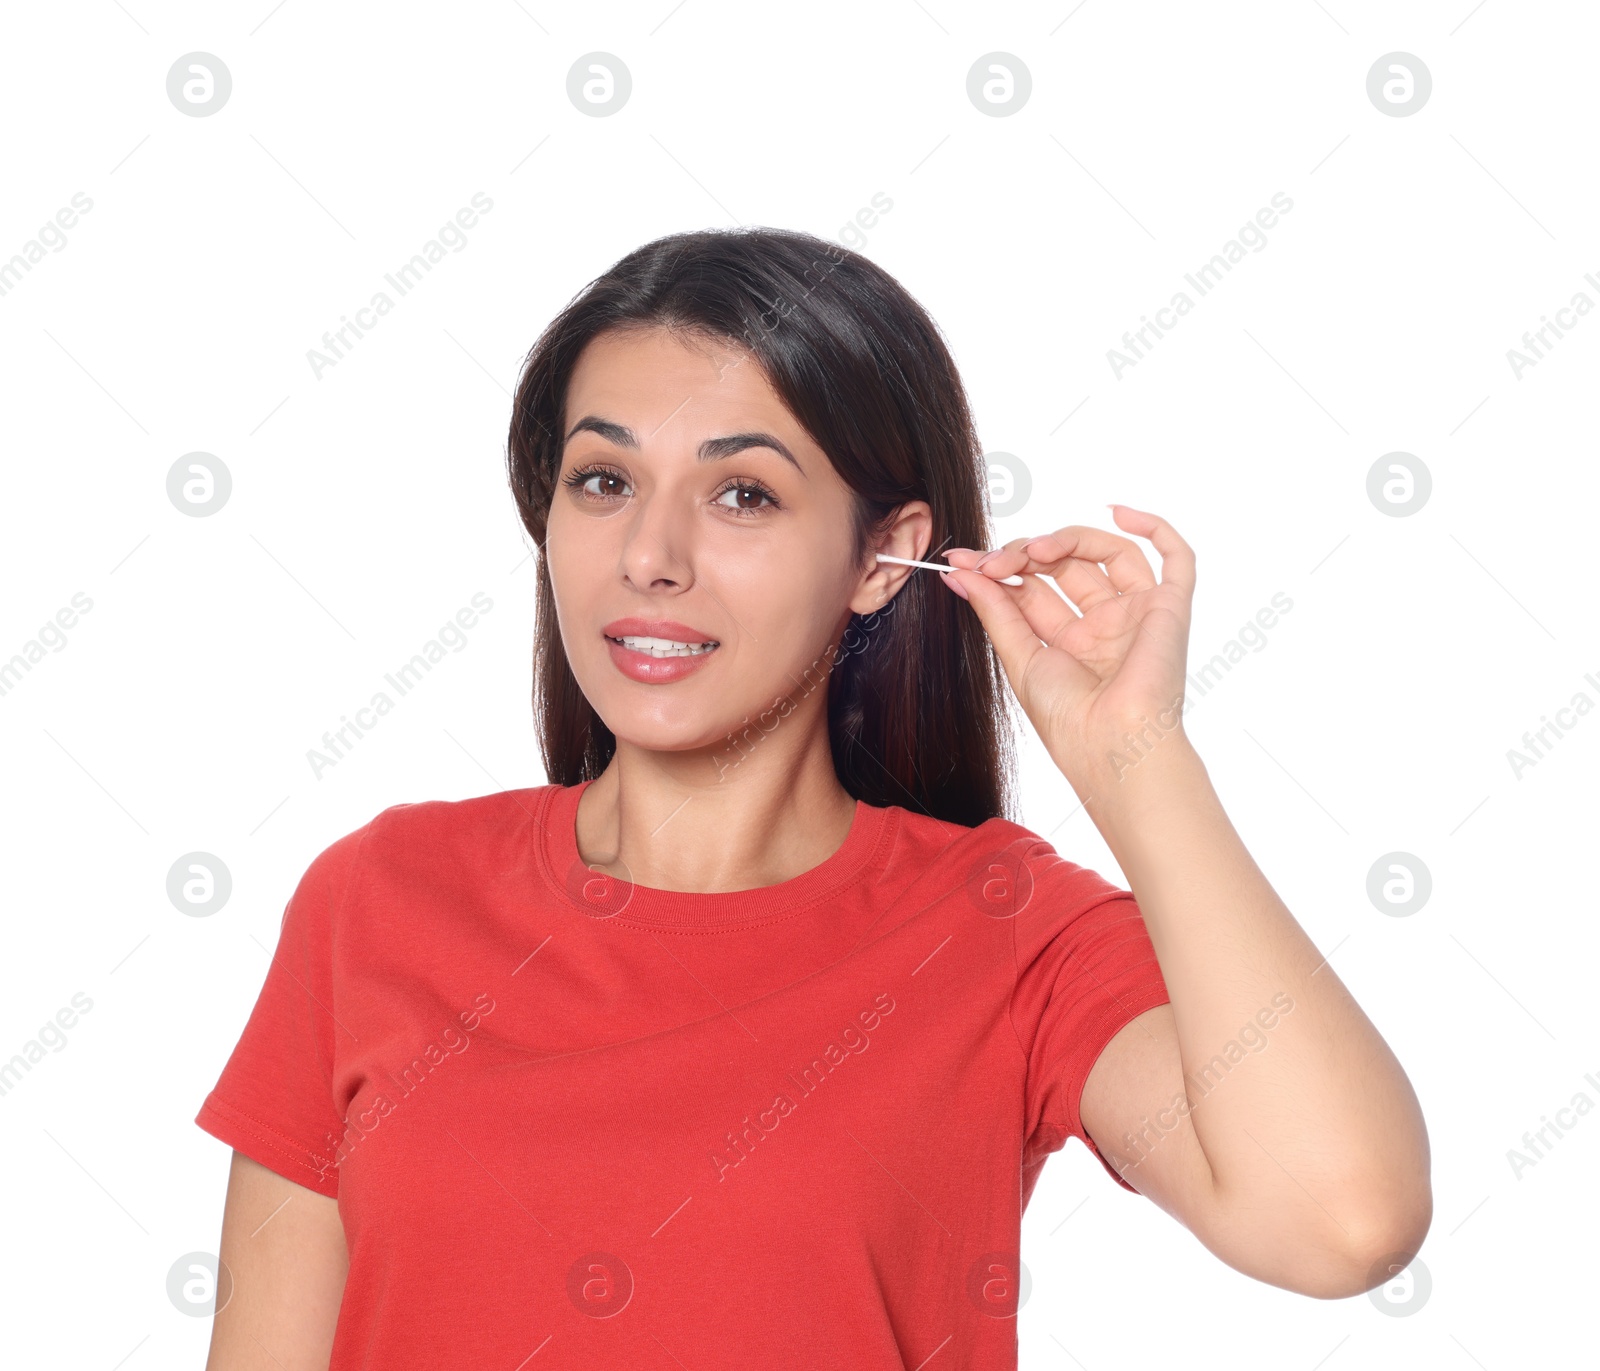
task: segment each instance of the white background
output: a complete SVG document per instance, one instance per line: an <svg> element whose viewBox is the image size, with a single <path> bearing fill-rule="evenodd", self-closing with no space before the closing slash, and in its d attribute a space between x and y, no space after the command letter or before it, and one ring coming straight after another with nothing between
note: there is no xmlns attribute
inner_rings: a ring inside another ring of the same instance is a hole
<svg viewBox="0 0 1600 1371"><path fill-rule="evenodd" d="M1210 658L1281 591L1294 606L1192 711L1188 727L1250 852L1406 1064L1431 1126L1436 1213L1422 1258L1433 1288L1406 1316L1292 1295L1238 1275L1072 1144L1048 1164L1023 1225L1033 1292L1020 1316L1023 1367L1510 1367L1591 1356L1598 1120L1590 1114L1518 1178L1506 1153L1600 1075L1594 972L1593 775L1600 719L1590 713L1519 778L1507 752L1579 692L1600 702L1592 555L1598 316L1587 316L1519 378L1506 353L1600 272L1594 152L1600 24L1590 6L1292 0L1236 5L858 3L767 8L706 0L589 6L498 0L458 7L112 3L11 8L0 63L5 142L0 261L19 251L80 191L94 207L0 298L5 464L1 661L81 592L93 607L0 701L7 892L0 988L0 1060L82 991L94 1006L0 1102L5 1178L5 1360L85 1368L202 1365L210 1321L179 1314L164 1292L175 1259L216 1247L229 1152L191 1122L254 1002L289 891L315 853L389 805L542 783L529 712L533 566L502 472L510 393L522 357L555 311L621 254L667 231L742 223L797 228L858 246L846 227L876 192L892 200L862 248L924 303L947 334L972 394L985 447L1027 463L1033 496L996 526L999 541L1109 516L1113 499L1167 516L1199 554L1190 666ZM305 754L478 591L494 601L467 643L320 779ZM494 201L466 242L320 379L305 355L480 190ZM1294 202L1266 242L1120 377L1105 355L1280 191ZM1120 878L1092 824L1031 736L1022 820L1074 860ZM187 918L166 897L167 870L187 852L216 853L234 880L222 912ZM220 513L188 518L166 496L167 471L196 450L221 458L234 486ZM597 50L626 63L634 89L619 113L591 118L567 98L568 68ZM191 118L167 98L168 68L196 50L227 64L233 93L215 115ZM1367 98L1368 68L1395 50L1417 55L1433 75L1426 106L1393 118ZM1418 913L1393 918L1367 899L1368 869L1397 850L1427 866L1433 895ZM993 51L1021 59L1033 89L1020 111L994 118L967 98L968 69ZM1432 473L1427 505L1396 518L1367 497L1368 469L1399 450Z"/></svg>

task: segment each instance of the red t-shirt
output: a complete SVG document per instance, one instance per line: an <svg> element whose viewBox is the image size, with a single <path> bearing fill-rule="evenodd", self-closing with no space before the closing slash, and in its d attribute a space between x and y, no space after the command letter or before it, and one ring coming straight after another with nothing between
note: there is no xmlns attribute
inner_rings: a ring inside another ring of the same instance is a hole
<svg viewBox="0 0 1600 1371"><path fill-rule="evenodd" d="M683 893L633 886L583 867L574 837L580 784L392 807L316 856L287 905L277 949L251 1017L195 1122L234 1149L338 1203L351 1258L330 1368L469 1366L584 1371L740 1367L1014 1369L1020 1218L1047 1155L1083 1132L1077 1109L1085 1077L1108 1041L1130 1019L1169 998L1133 896L1061 857L1028 829L999 818L971 828L859 802L844 846L817 867L778 885L731 893Z"/></svg>

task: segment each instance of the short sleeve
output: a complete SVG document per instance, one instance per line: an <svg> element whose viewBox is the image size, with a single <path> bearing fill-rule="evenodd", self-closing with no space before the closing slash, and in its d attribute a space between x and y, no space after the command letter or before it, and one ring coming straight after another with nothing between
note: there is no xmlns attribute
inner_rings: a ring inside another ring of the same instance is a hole
<svg viewBox="0 0 1600 1371"><path fill-rule="evenodd" d="M315 858L301 878L283 913L279 937L254 1007L221 1074L194 1120L205 1131L276 1173L332 1199L338 1192L337 1152L344 1125L334 1097L334 1065L339 1035L350 1034L336 1019L333 965L338 913L352 886L367 825L333 843Z"/></svg>
<svg viewBox="0 0 1600 1371"><path fill-rule="evenodd" d="M1023 1189L1024 1206L1049 1154L1061 1149L1068 1137L1078 1137L1122 1188L1134 1191L1085 1132L1078 1109L1088 1075L1110 1040L1135 1017L1170 1000L1151 940L1133 895L1090 870L1061 858L1047 841L1031 836L1014 840L1003 856L1015 874L1018 911L1011 919L1018 971L1011 1004L1012 1020L1026 1060Z"/></svg>

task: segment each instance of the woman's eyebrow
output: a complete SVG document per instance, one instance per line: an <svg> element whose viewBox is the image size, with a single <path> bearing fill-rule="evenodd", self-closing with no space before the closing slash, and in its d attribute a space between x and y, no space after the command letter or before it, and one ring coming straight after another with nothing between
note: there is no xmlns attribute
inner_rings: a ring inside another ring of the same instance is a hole
<svg viewBox="0 0 1600 1371"><path fill-rule="evenodd" d="M776 436L765 432L753 431L703 440L697 454L699 461L721 460L750 448L765 447L774 451L805 475L794 455ZM568 442L580 432L591 432L618 446L637 450L639 445L636 435L628 427L590 414L579 420L568 433L564 442Z"/></svg>

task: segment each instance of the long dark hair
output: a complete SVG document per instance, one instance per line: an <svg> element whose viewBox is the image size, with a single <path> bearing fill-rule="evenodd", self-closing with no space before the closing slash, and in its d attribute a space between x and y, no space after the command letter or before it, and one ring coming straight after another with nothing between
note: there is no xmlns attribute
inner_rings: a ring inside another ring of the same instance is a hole
<svg viewBox="0 0 1600 1371"><path fill-rule="evenodd" d="M583 347L603 331L660 327L733 343L759 362L775 391L854 493L855 563L866 568L873 533L900 504L925 499L933 511L930 558L946 546L989 548L986 469L963 384L937 324L901 285L866 257L808 234L768 228L678 232L631 251L576 296L547 327L528 354L518 383L508 441L508 475L522 521L539 548L533 704L548 781L566 786L599 776L615 752L615 738L582 693L563 649L544 549L548 514L561 465L564 410L569 380ZM835 771L848 794L877 806L897 805L966 827L1011 814L1014 760L1006 681L992 646L974 613L928 575L910 574L886 614L853 616L844 640L856 644L834 658L828 677L828 719Z"/></svg>

